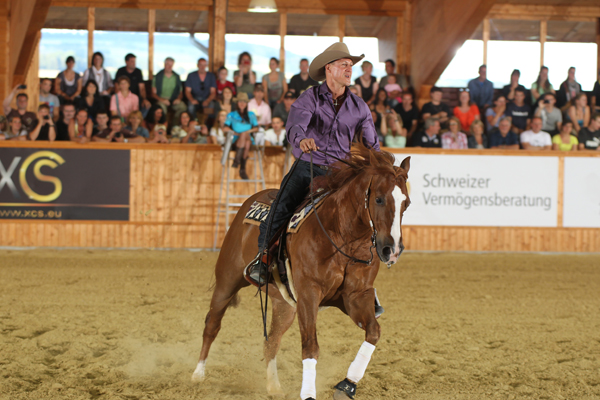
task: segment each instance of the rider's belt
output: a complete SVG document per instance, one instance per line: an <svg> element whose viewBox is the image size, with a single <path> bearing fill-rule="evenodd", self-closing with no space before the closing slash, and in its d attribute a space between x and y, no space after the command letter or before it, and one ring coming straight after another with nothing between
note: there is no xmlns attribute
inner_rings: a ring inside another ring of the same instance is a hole
<svg viewBox="0 0 600 400"><path fill-rule="evenodd" d="M331 167L326 165L322 165L314 164L313 162L313 166L315 167L323 170L326 171L330 170ZM302 162L307 164L310 165L310 162L309 162L302 160L301 160Z"/></svg>

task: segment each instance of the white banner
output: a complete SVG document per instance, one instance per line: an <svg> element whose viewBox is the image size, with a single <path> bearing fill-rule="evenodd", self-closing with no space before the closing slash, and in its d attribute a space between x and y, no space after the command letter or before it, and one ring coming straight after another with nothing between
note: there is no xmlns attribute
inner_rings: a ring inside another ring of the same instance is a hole
<svg viewBox="0 0 600 400"><path fill-rule="evenodd" d="M411 205L404 215L403 225L458 226L503 226L526 227L557 227L558 157L548 157L459 155L418 155L411 155L411 165L409 175L409 193ZM397 165L409 154L395 154Z"/></svg>
<svg viewBox="0 0 600 400"><path fill-rule="evenodd" d="M581 227L600 228L600 158L594 158L566 157L564 167L564 190L563 227Z"/></svg>

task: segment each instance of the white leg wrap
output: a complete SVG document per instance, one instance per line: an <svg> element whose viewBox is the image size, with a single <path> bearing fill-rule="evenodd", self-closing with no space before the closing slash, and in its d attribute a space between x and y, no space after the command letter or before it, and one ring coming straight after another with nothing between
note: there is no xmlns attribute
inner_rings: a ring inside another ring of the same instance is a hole
<svg viewBox="0 0 600 400"><path fill-rule="evenodd" d="M191 378L192 382L201 382L205 377L205 367L206 361L201 361L199 362L198 362L197 366Z"/></svg>
<svg viewBox="0 0 600 400"><path fill-rule="evenodd" d="M317 359L303 359L303 376L301 392L300 396L302 400L310 398L316 398L316 369Z"/></svg>
<svg viewBox="0 0 600 400"><path fill-rule="evenodd" d="M374 350L375 350L375 346L365 341L361 346L357 354L355 360L351 364L348 370L347 377L350 380L355 383L358 383L363 377Z"/></svg>

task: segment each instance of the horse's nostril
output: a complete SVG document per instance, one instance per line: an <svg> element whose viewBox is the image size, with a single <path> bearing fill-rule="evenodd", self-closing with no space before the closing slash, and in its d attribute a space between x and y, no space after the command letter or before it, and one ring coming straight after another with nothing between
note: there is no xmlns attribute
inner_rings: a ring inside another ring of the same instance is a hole
<svg viewBox="0 0 600 400"><path fill-rule="evenodd" d="M388 260L392 253L392 248L388 246L385 246L382 251L382 255L386 258L387 258Z"/></svg>

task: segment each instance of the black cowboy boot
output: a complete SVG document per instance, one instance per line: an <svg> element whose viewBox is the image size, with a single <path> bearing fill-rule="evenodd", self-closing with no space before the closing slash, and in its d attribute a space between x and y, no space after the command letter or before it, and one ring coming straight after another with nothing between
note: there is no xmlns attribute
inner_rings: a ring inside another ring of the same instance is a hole
<svg viewBox="0 0 600 400"><path fill-rule="evenodd" d="M268 277L268 266L266 260L267 256L266 252L264 253L259 253L251 262L246 268L247 268L246 276L257 286L263 286L266 281Z"/></svg>
<svg viewBox="0 0 600 400"><path fill-rule="evenodd" d="M246 165L247 159L243 158L242 158L240 162L240 167L239 172L240 178L244 180L248 180L249 179L248 175L246 171Z"/></svg>
<svg viewBox="0 0 600 400"><path fill-rule="evenodd" d="M377 289L374 289L375 297L375 318L379 318L384 312L385 311L383 307L382 307L377 295L376 290Z"/></svg>
<svg viewBox="0 0 600 400"><path fill-rule="evenodd" d="M244 148L239 148L236 150L236 154L234 160L232 164L232 167L235 168L239 167L243 159Z"/></svg>

